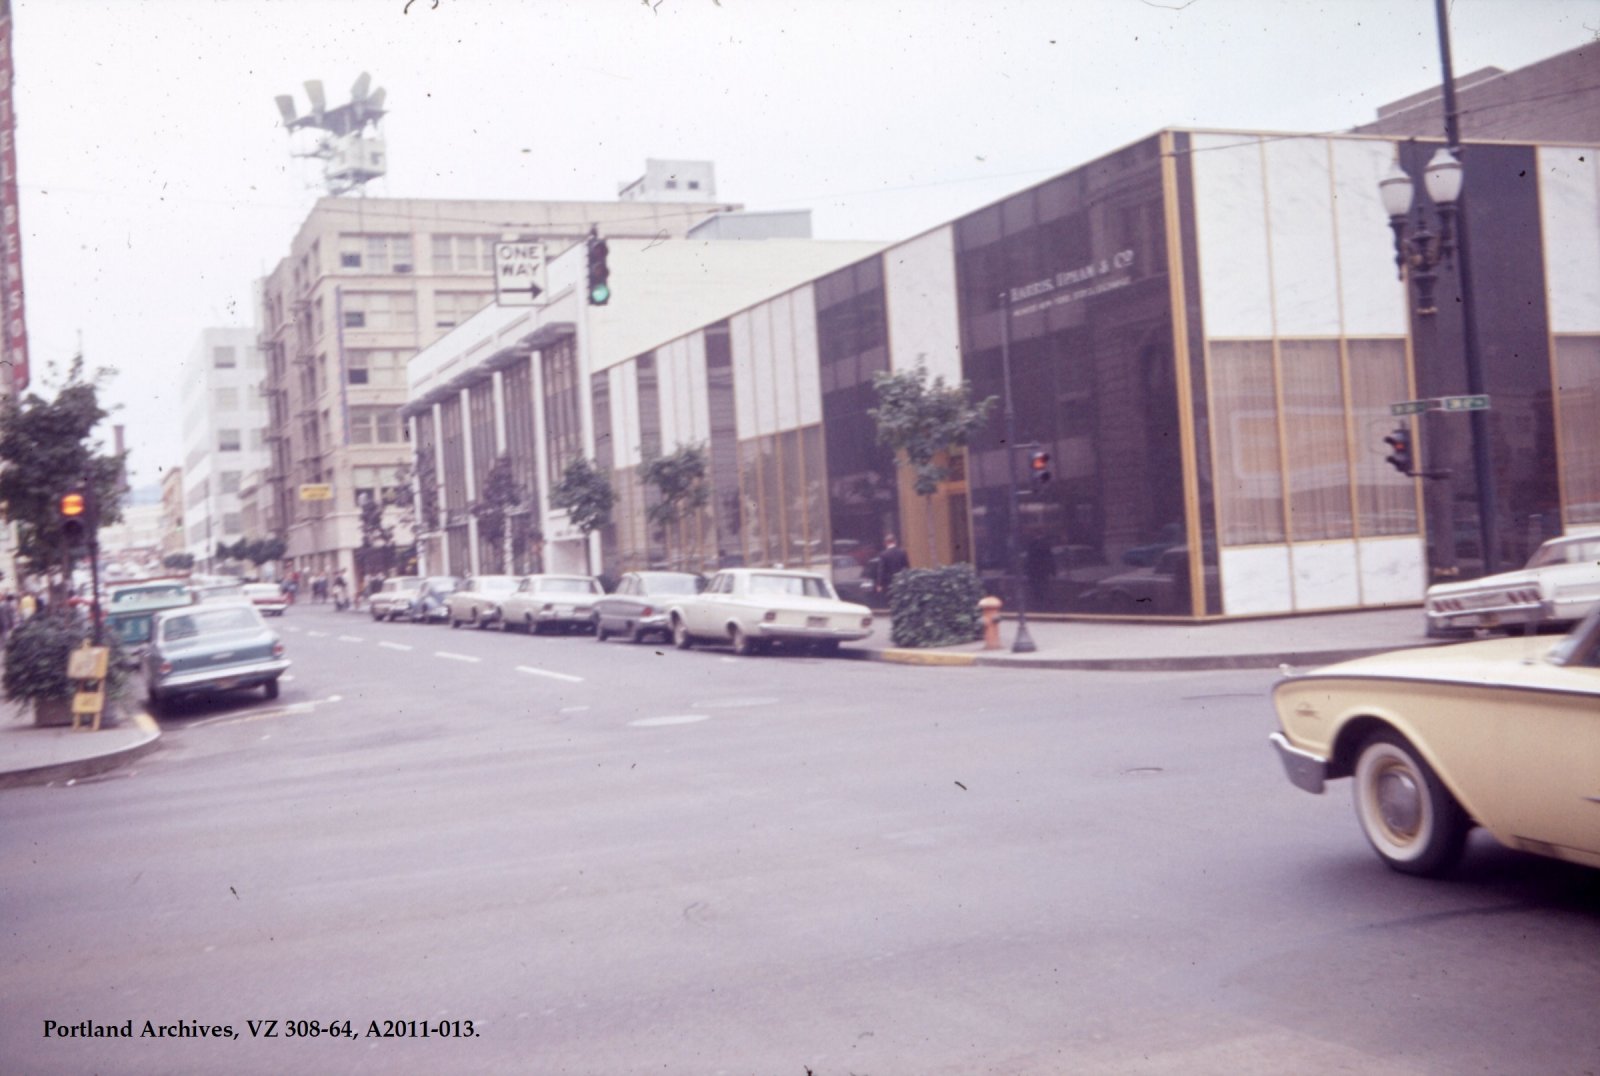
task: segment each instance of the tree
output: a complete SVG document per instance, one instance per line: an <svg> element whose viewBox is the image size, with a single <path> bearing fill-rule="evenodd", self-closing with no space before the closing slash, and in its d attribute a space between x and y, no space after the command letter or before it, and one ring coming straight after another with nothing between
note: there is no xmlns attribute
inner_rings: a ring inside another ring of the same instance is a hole
<svg viewBox="0 0 1600 1076"><path fill-rule="evenodd" d="M950 474L949 453L966 446L974 434L982 428L999 399L994 396L974 404L969 382L949 387L939 375L929 383L925 366L899 372L879 372L872 380L880 405L868 412L877 424L878 440L903 456L915 472L914 491L924 499L930 562L936 549L932 497Z"/></svg>
<svg viewBox="0 0 1600 1076"><path fill-rule="evenodd" d="M61 527L57 512L59 497L71 486L86 482L93 495L100 527L120 521L126 454L103 454L91 440L94 430L108 414L98 401L99 386L111 373L103 369L86 380L81 355L73 360L64 382L51 400L32 392L21 400L7 399L0 406L0 502L4 502L7 518L19 524L19 551L36 570L47 571L54 565L64 568Z"/></svg>
<svg viewBox="0 0 1600 1076"><path fill-rule="evenodd" d="M580 457L570 461L564 469L561 478L551 492L551 503L556 509L566 511L570 522L581 532L584 538L586 561L590 574L594 574L594 567L589 551L589 537L592 532L609 524L615 501L615 494L608 476L593 461Z"/></svg>
<svg viewBox="0 0 1600 1076"><path fill-rule="evenodd" d="M508 520L518 506L521 499L509 456L501 455L496 460L485 477L482 494L471 510L478 522L478 537L486 548L494 552L487 570L496 572L503 569L505 556L505 541L508 531Z"/></svg>
<svg viewBox="0 0 1600 1076"><path fill-rule="evenodd" d="M647 517L652 524L662 527L664 535L670 527L677 525L680 553L683 547L683 523L689 516L703 508L709 502L710 490L705 480L709 469L707 453L703 445L680 445L673 453L666 455L655 452L648 453L642 461L639 471L640 481L656 490L659 499L647 509Z"/></svg>

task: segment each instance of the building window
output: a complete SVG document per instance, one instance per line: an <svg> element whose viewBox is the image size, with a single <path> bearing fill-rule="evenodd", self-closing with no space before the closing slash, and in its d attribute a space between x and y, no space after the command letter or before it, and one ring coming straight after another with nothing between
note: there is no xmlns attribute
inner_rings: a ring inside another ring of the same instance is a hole
<svg viewBox="0 0 1600 1076"><path fill-rule="evenodd" d="M233 471L224 471L219 474L219 488L221 493L228 494L235 494L239 492L241 481L241 472Z"/></svg>
<svg viewBox="0 0 1600 1076"><path fill-rule="evenodd" d="M237 387L223 387L214 390L214 406L216 410L221 411L237 410L239 406L239 392Z"/></svg>
<svg viewBox="0 0 1600 1076"><path fill-rule="evenodd" d="M347 381L353 385L370 385L380 387L396 387L404 385L405 359L403 352L393 349L353 349L347 353Z"/></svg>
<svg viewBox="0 0 1600 1076"><path fill-rule="evenodd" d="M350 444L397 444L403 439L399 410L391 407L352 407L350 411Z"/></svg>
<svg viewBox="0 0 1600 1076"><path fill-rule="evenodd" d="M436 328L452 328L464 322L488 305L492 298L488 293L468 292L437 292L434 297Z"/></svg>
<svg viewBox="0 0 1600 1076"><path fill-rule="evenodd" d="M239 535L243 533L241 513L223 513L223 534L228 535Z"/></svg>
<svg viewBox="0 0 1600 1076"><path fill-rule="evenodd" d="M360 252L356 251L345 251L340 253L340 264L341 268L352 269L362 268L362 256Z"/></svg>
<svg viewBox="0 0 1600 1076"><path fill-rule="evenodd" d="M411 236L402 234L381 234L377 235L340 235L340 266L344 269L361 269L370 273L411 272L413 267L413 248Z"/></svg>
<svg viewBox="0 0 1600 1076"><path fill-rule="evenodd" d="M237 366L237 358L236 349L232 346L216 346L212 351L214 368L233 368Z"/></svg>
<svg viewBox="0 0 1600 1076"><path fill-rule="evenodd" d="M344 296L343 321L346 328L365 328L378 331L407 332L416 330L416 295L411 292L349 292Z"/></svg>
<svg viewBox="0 0 1600 1076"><path fill-rule="evenodd" d="M219 451L240 451L242 446L241 433L240 429L218 429L218 445Z"/></svg>
<svg viewBox="0 0 1600 1076"><path fill-rule="evenodd" d="M572 341L568 338L542 354L542 389L544 398L547 458L547 481L553 486L559 482L567 465L582 453L582 435L576 355Z"/></svg>
<svg viewBox="0 0 1600 1076"><path fill-rule="evenodd" d="M1216 457L1216 487L1223 545L1231 546L1280 542L1285 541L1282 480L1271 341L1212 342L1209 355L1211 414L1217 417L1212 430Z"/></svg>
<svg viewBox="0 0 1600 1076"><path fill-rule="evenodd" d="M493 237L473 235L433 235L432 240L432 271L440 274L490 271L493 265Z"/></svg>
<svg viewBox="0 0 1600 1076"><path fill-rule="evenodd" d="M1562 336L1555 339L1558 434L1558 456L1566 519L1569 524L1600 524L1600 440L1595 431L1600 428L1600 336Z"/></svg>
<svg viewBox="0 0 1600 1076"><path fill-rule="evenodd" d="M398 486L397 481L398 467L353 467L351 473L351 483L354 507L358 507L376 498L387 504L393 504Z"/></svg>
<svg viewBox="0 0 1600 1076"><path fill-rule="evenodd" d="M700 190L700 183L696 180L690 180L687 185L689 190Z"/></svg>

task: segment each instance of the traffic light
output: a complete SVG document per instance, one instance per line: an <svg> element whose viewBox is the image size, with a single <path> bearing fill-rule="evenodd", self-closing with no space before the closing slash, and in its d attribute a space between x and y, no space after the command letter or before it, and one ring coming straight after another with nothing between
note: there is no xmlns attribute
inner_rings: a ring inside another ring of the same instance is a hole
<svg viewBox="0 0 1600 1076"><path fill-rule="evenodd" d="M1399 427L1385 437L1384 441L1392 449L1385 461L1406 476L1414 476L1414 461L1410 431L1404 427Z"/></svg>
<svg viewBox="0 0 1600 1076"><path fill-rule="evenodd" d="M588 268L587 274L588 290L588 300L591 305L606 305L610 297L610 291L608 282L609 270L607 263L608 245L606 241L599 237L595 229L591 229L587 244Z"/></svg>
<svg viewBox="0 0 1600 1076"><path fill-rule="evenodd" d="M1036 451L1031 454L1030 461L1030 472L1035 486L1041 488L1047 484L1052 478L1050 453L1042 451Z"/></svg>
<svg viewBox="0 0 1600 1076"><path fill-rule="evenodd" d="M75 488L61 494L58 501L58 511L63 539L70 548L83 544L87 535L88 519L88 506L86 494L81 488Z"/></svg>

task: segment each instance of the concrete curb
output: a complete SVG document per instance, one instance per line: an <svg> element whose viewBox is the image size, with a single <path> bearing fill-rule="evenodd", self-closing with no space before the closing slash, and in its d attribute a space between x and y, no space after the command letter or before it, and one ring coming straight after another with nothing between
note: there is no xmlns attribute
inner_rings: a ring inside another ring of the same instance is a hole
<svg viewBox="0 0 1600 1076"><path fill-rule="evenodd" d="M131 714L134 723L138 725L142 735L136 742L108 751L75 759L29 768L0 773L0 789L38 785L90 777L122 766L154 750L162 736L159 726L146 712Z"/></svg>
<svg viewBox="0 0 1600 1076"><path fill-rule="evenodd" d="M1111 671L1128 672L1272 669L1285 665L1301 668L1315 667L1408 648L1390 645L1384 646L1334 650L1267 653L1191 655L1139 658L1065 659L1043 657L1004 657L975 653L959 653L897 649L876 650L861 648L843 648L839 655L859 660L926 666L972 666L1064 671ZM1416 645L1417 649L1439 644L1431 642Z"/></svg>

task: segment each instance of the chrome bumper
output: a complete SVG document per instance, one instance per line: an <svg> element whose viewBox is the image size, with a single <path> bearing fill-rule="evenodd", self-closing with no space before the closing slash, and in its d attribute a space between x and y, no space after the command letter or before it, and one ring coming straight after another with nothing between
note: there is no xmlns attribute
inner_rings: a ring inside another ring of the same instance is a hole
<svg viewBox="0 0 1600 1076"><path fill-rule="evenodd" d="M231 688L258 685L282 675L290 666L291 662L285 659L221 669L205 669L178 673L152 681L157 689L165 693L219 689L224 685Z"/></svg>
<svg viewBox="0 0 1600 1076"><path fill-rule="evenodd" d="M861 629L809 628L801 626L768 625L764 623L757 626L761 637L768 639L821 640L853 641L863 639L871 635L872 628Z"/></svg>
<svg viewBox="0 0 1600 1076"><path fill-rule="evenodd" d="M1294 747L1281 732L1272 732L1268 738L1277 752L1290 782L1298 788L1314 794L1324 793L1328 763L1326 759Z"/></svg>

